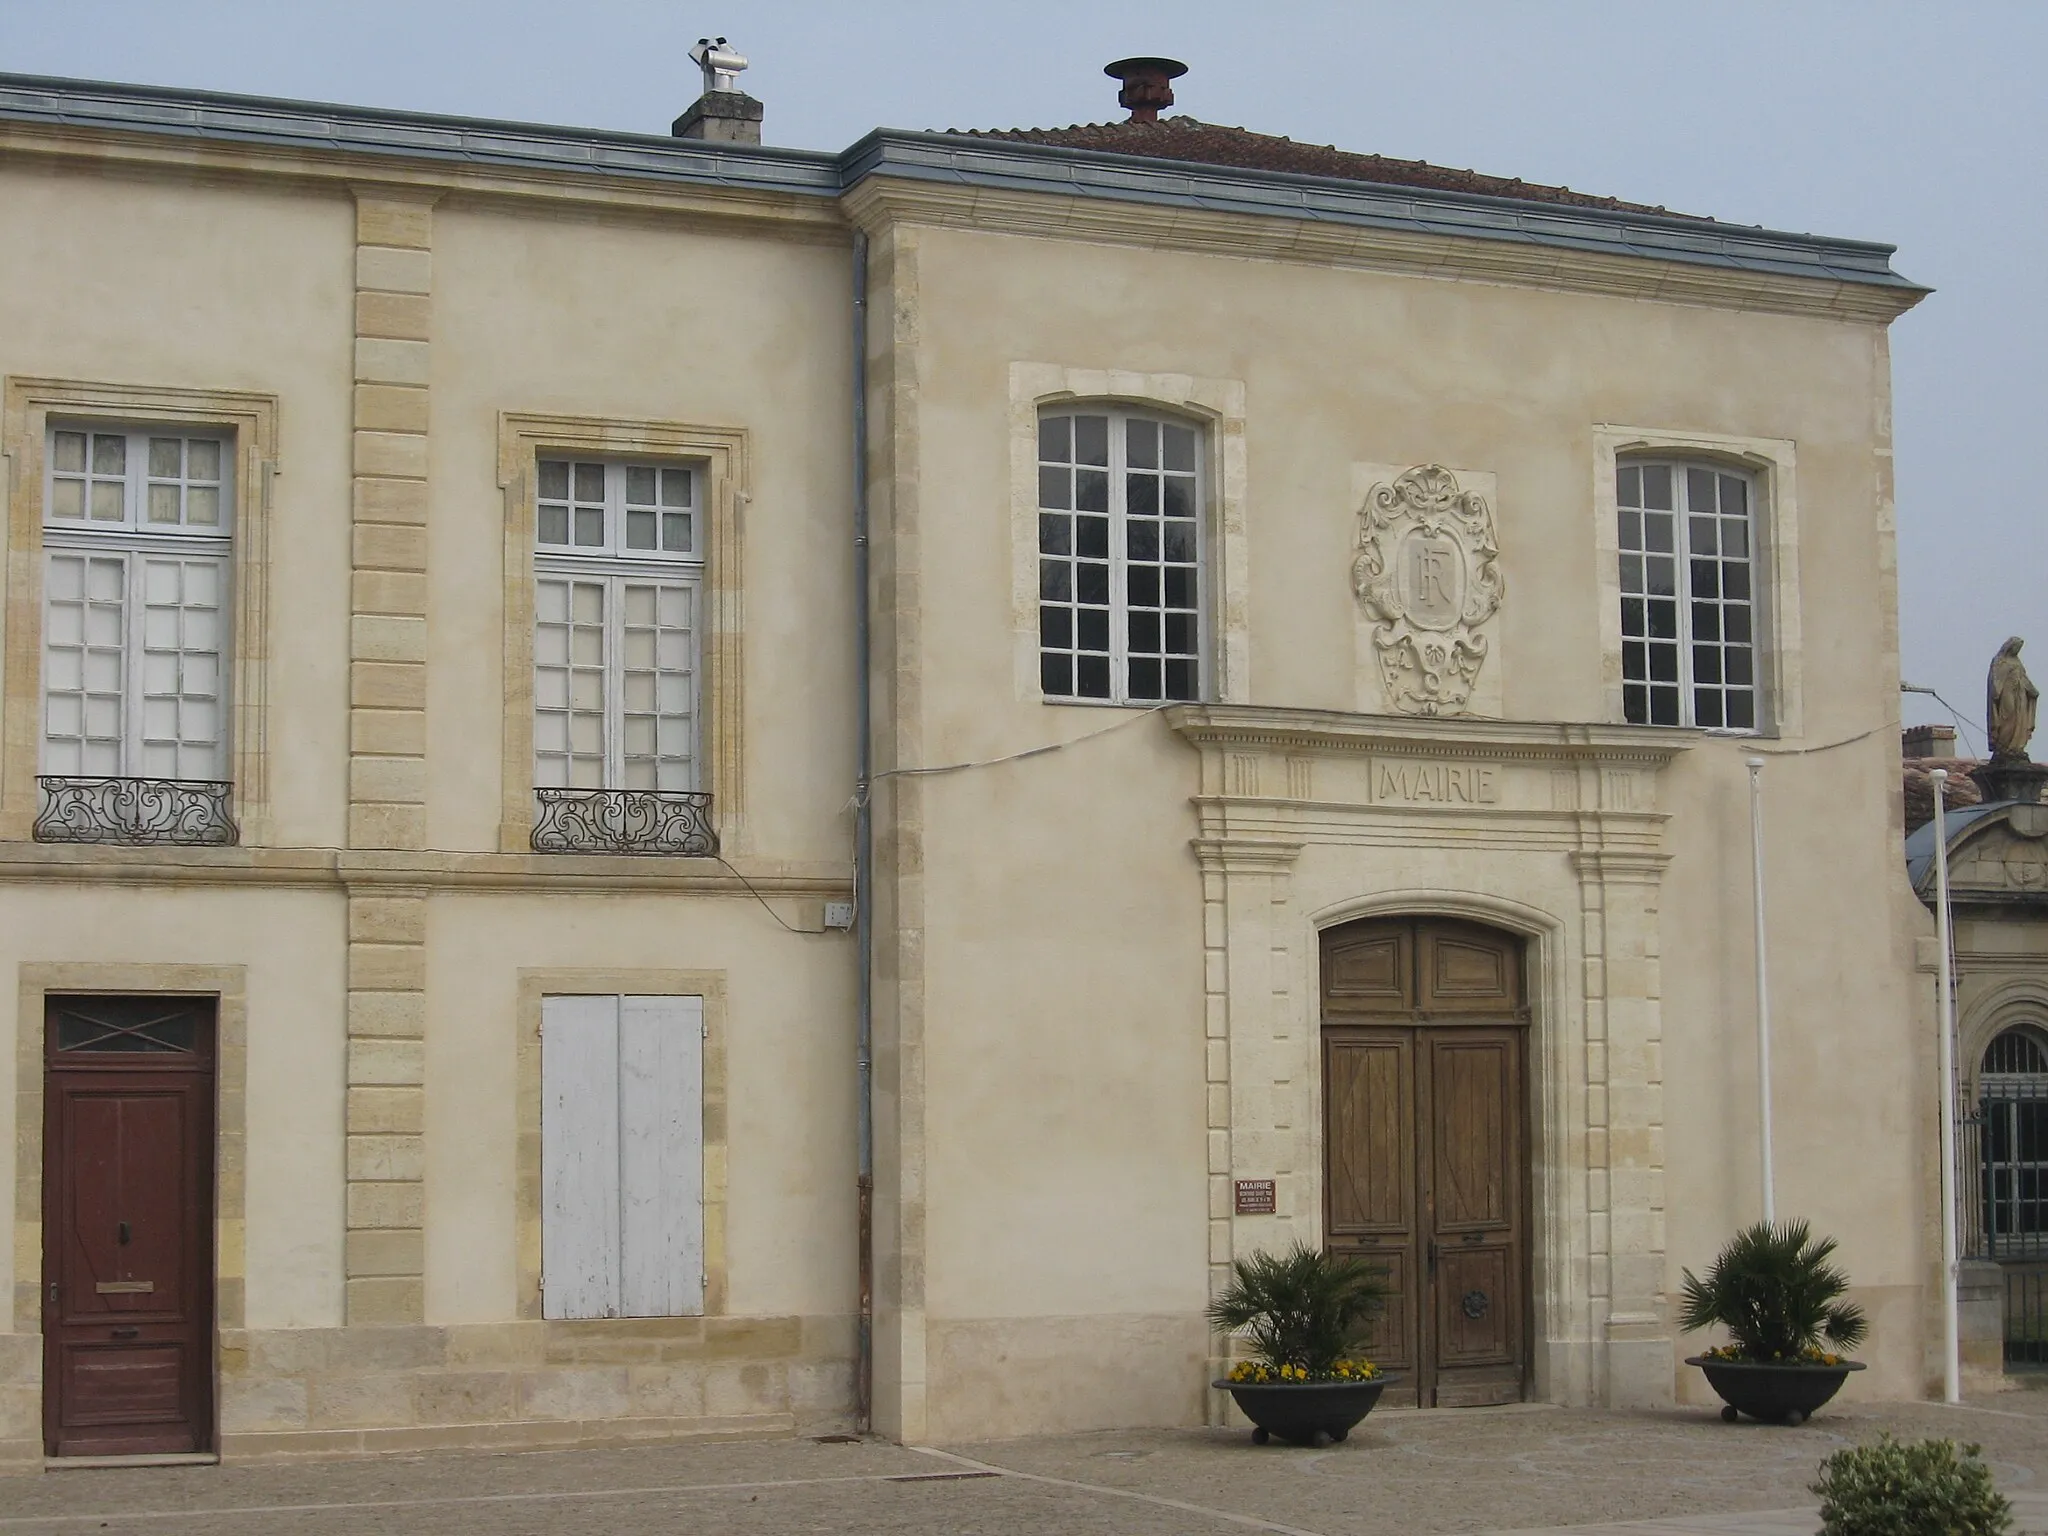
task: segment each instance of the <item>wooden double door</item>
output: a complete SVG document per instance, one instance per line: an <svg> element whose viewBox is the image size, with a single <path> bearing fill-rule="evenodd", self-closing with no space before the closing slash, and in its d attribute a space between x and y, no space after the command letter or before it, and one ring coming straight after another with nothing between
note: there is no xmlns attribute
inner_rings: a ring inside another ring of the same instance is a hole
<svg viewBox="0 0 2048 1536"><path fill-rule="evenodd" d="M1374 920L1326 931L1321 946L1326 1246L1382 1267L1394 1292L1372 1345L1373 1359L1407 1379L1389 1395L1427 1407L1520 1402L1528 1379L1530 1323L1526 1046L1528 1020L1520 939L1479 925L1443 920Z"/></svg>
<svg viewBox="0 0 2048 1536"><path fill-rule="evenodd" d="M51 996L46 1001L43 1271L44 1426L47 1455L76 1456L193 1452L209 1449L212 1435L214 1316L213 1197L215 1006L212 998Z"/></svg>

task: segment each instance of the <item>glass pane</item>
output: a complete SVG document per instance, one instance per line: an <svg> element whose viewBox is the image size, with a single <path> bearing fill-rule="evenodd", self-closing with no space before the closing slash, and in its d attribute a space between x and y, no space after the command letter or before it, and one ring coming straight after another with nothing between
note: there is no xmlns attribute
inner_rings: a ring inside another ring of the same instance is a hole
<svg viewBox="0 0 2048 1536"><path fill-rule="evenodd" d="M1070 461L1072 433L1071 428L1072 418L1065 416L1046 416L1041 418L1039 425L1039 457L1042 462L1065 463Z"/></svg>
<svg viewBox="0 0 2048 1536"><path fill-rule="evenodd" d="M661 473L662 506L682 509L691 506L691 472L685 469L664 469Z"/></svg>
<svg viewBox="0 0 2048 1536"><path fill-rule="evenodd" d="M1127 524L1127 552L1130 558L1137 560L1156 560L1160 554L1159 523L1149 519L1133 518Z"/></svg>
<svg viewBox="0 0 2048 1536"><path fill-rule="evenodd" d="M568 542L569 513L567 506L543 504L539 510L537 538L539 543L560 545Z"/></svg>
<svg viewBox="0 0 2048 1536"><path fill-rule="evenodd" d="M1653 553L1672 553L1675 548L1675 522L1674 518L1653 516L1645 518L1645 541L1647 550Z"/></svg>
<svg viewBox="0 0 2048 1536"><path fill-rule="evenodd" d="M1073 695L1072 680L1073 663L1071 657L1048 653L1041 656L1041 689L1048 696L1065 697Z"/></svg>
<svg viewBox="0 0 2048 1536"><path fill-rule="evenodd" d="M626 517L626 545L629 549L652 550L657 547L657 514L652 510L628 510Z"/></svg>
<svg viewBox="0 0 2048 1536"><path fill-rule="evenodd" d="M1164 482L1164 511L1167 516L1192 519L1194 513L1194 483L1192 479L1180 477L1168 477Z"/></svg>
<svg viewBox="0 0 2048 1536"><path fill-rule="evenodd" d="M1623 466L1618 471L1617 498L1620 505L1626 507L1639 507L1641 503L1641 469L1635 466ZM1632 723L1644 723L1639 720Z"/></svg>
<svg viewBox="0 0 2048 1536"><path fill-rule="evenodd" d="M1107 467L1108 461L1108 418L1104 416L1080 416L1074 419L1075 463Z"/></svg>
<svg viewBox="0 0 2048 1536"><path fill-rule="evenodd" d="M95 475L119 476L125 474L126 464L126 440L123 436L94 433L92 440L92 468Z"/></svg>
<svg viewBox="0 0 2048 1536"><path fill-rule="evenodd" d="M1165 681L1164 698L1191 702L1199 696L1197 663L1192 659L1169 659L1165 664Z"/></svg>
<svg viewBox="0 0 2048 1536"><path fill-rule="evenodd" d="M665 512L662 516L662 548L667 552L682 553L691 551L693 544L691 515L686 512Z"/></svg>
<svg viewBox="0 0 2048 1536"><path fill-rule="evenodd" d="M1668 466L1659 465L1642 467L1642 505L1647 508L1662 510L1672 510L1672 469Z"/></svg>
<svg viewBox="0 0 2048 1536"><path fill-rule="evenodd" d="M92 483L91 498L91 516L94 520L109 521L121 521L124 517L124 484L119 481L97 481Z"/></svg>
<svg viewBox="0 0 2048 1536"><path fill-rule="evenodd" d="M196 526L217 526L220 520L219 513L220 490L212 486L191 486L185 492L186 512L186 523Z"/></svg>
<svg viewBox="0 0 2048 1536"><path fill-rule="evenodd" d="M1716 508L1715 491L1716 476L1712 470L1693 468L1687 471L1687 493L1688 509L1694 513L1711 513Z"/></svg>
<svg viewBox="0 0 2048 1536"><path fill-rule="evenodd" d="M1066 607L1049 605L1041 607L1041 642L1044 646L1062 649L1070 648L1072 644L1072 611Z"/></svg>
<svg viewBox="0 0 2048 1536"><path fill-rule="evenodd" d="M1155 659L1133 658L1128 663L1128 697L1135 700L1154 700L1161 697L1161 663Z"/></svg>
<svg viewBox="0 0 2048 1536"><path fill-rule="evenodd" d="M175 1053L194 1053L199 1041L199 1014L193 1003L152 999L82 997L51 1000L56 1017L56 1049L63 1051Z"/></svg>
<svg viewBox="0 0 2048 1536"><path fill-rule="evenodd" d="M579 547L601 547L604 541L602 508L578 506L575 512L575 544Z"/></svg>
<svg viewBox="0 0 2048 1536"><path fill-rule="evenodd" d="M1080 697L1106 699L1110 697L1110 678L1108 658L1103 656L1084 655L1076 658L1076 695Z"/></svg>
<svg viewBox="0 0 2048 1536"><path fill-rule="evenodd" d="M1720 510L1725 515L1746 515L1748 510L1748 484L1741 477L1723 474L1720 478Z"/></svg>
<svg viewBox="0 0 2048 1536"><path fill-rule="evenodd" d="M1158 439L1158 424L1143 420L1131 420L1126 423L1127 461L1132 468L1159 468Z"/></svg>
<svg viewBox="0 0 2048 1536"><path fill-rule="evenodd" d="M54 518L81 519L84 515L84 482L79 480L58 480L53 483L50 515Z"/></svg>
<svg viewBox="0 0 2048 1536"><path fill-rule="evenodd" d="M152 437L149 441L148 459L149 473L152 477L175 479L180 478L182 467L182 444L180 439Z"/></svg>
<svg viewBox="0 0 2048 1536"><path fill-rule="evenodd" d="M1094 559L1106 559L1109 551L1108 534L1109 524L1107 518L1083 516L1076 519L1077 553L1083 557Z"/></svg>
<svg viewBox="0 0 2048 1536"><path fill-rule="evenodd" d="M1072 601L1072 589L1069 563L1064 560L1045 559L1041 561L1041 598L1055 602Z"/></svg>
<svg viewBox="0 0 2048 1536"><path fill-rule="evenodd" d="M1081 603L1106 604L1109 600L1109 574L1107 565L1080 561L1076 566L1076 597Z"/></svg>
<svg viewBox="0 0 2048 1536"><path fill-rule="evenodd" d="M1159 481L1157 476L1145 473L1127 474L1127 512L1134 516L1157 516L1159 509Z"/></svg>
<svg viewBox="0 0 2048 1536"><path fill-rule="evenodd" d="M1107 608L1082 608L1078 612L1077 650L1103 652L1109 650L1109 616Z"/></svg>
<svg viewBox="0 0 2048 1536"><path fill-rule="evenodd" d="M1076 471L1076 505L1079 510L1091 512L1104 513L1108 512L1108 474L1098 470L1082 469Z"/></svg>
<svg viewBox="0 0 2048 1536"><path fill-rule="evenodd" d="M188 480L217 481L220 477L221 444L217 440L205 439L193 439L186 442L186 468Z"/></svg>
<svg viewBox="0 0 2048 1536"><path fill-rule="evenodd" d="M58 472L83 473L85 469L85 457L86 437L82 432L56 432L53 454L53 466Z"/></svg>
<svg viewBox="0 0 2048 1536"><path fill-rule="evenodd" d="M1039 472L1039 507L1054 510L1067 510L1071 508L1071 471L1063 467L1041 466Z"/></svg>
<svg viewBox="0 0 2048 1536"><path fill-rule="evenodd" d="M1726 724L1732 729L1755 729L1755 716L1754 695L1746 691L1731 691L1726 698L1727 717Z"/></svg>
<svg viewBox="0 0 2048 1536"><path fill-rule="evenodd" d="M539 467L539 493L542 498L566 499L569 491L569 466L563 461L542 460Z"/></svg>
<svg viewBox="0 0 2048 1536"><path fill-rule="evenodd" d="M1042 514L1039 518L1039 538L1041 553L1063 555L1071 552L1071 520L1067 516Z"/></svg>
<svg viewBox="0 0 2048 1536"><path fill-rule="evenodd" d="M638 466L628 466L626 472L626 499L629 504L640 506L653 505L656 501L656 472L652 467Z"/></svg>
<svg viewBox="0 0 2048 1536"><path fill-rule="evenodd" d="M148 486L147 511L148 520L152 523L176 524L179 520L179 486L153 483Z"/></svg>
<svg viewBox="0 0 2048 1536"><path fill-rule="evenodd" d="M1190 429L1166 425L1162 430L1165 467L1170 470L1192 472L1195 467L1194 455L1195 433Z"/></svg>
<svg viewBox="0 0 2048 1536"><path fill-rule="evenodd" d="M604 493L604 473L602 465L591 463L577 463L575 467L575 500L587 502L602 502Z"/></svg>

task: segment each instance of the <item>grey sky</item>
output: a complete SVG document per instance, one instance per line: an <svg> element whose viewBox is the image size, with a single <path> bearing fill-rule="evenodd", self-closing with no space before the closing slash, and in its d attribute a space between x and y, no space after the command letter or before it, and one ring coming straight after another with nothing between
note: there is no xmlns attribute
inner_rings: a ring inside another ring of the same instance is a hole
<svg viewBox="0 0 2048 1536"><path fill-rule="evenodd" d="M0 70L164 84L656 133L698 93L686 46L702 33L725 33L754 61L744 84L766 102L769 143L840 149L871 128L1046 126L1121 117L1100 65L1128 53L1165 53L1190 63L1176 109L1203 119L1358 150L1514 175L1741 222L1897 243L1899 271L1940 291L1893 327L1904 673L1957 704L1981 742L1984 668L2007 634L2031 635L2036 672L2048 678L2048 479L2028 458L2048 436L2048 3L2018 3L1561 3L1129 3L1119 0L994 3L512 0L0 0ZM1907 699L1907 721L1949 718L1932 700Z"/></svg>

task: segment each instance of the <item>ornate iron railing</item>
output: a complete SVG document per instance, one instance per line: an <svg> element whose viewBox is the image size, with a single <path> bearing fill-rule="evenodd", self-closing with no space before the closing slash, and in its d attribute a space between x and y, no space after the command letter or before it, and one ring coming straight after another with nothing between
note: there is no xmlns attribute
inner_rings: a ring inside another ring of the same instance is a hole
<svg viewBox="0 0 2048 1536"><path fill-rule="evenodd" d="M535 788L536 815L531 837L531 848L542 853L597 853L710 857L718 854L718 838L711 818L712 798L708 793L667 791Z"/></svg>
<svg viewBox="0 0 2048 1536"><path fill-rule="evenodd" d="M40 776L41 804L31 832L36 842L147 845L233 846L240 838L232 813L232 782L111 777Z"/></svg>

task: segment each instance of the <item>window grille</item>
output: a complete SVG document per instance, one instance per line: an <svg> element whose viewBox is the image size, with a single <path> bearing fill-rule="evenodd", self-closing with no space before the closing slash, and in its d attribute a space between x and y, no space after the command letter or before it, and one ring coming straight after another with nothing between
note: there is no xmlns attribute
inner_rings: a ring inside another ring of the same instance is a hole
<svg viewBox="0 0 2048 1536"><path fill-rule="evenodd" d="M1617 470L1625 718L1631 723L1754 731L1759 723L1757 598L1755 591L1755 487L1749 475L1713 466L1670 461L1629 461Z"/></svg>
<svg viewBox="0 0 2048 1536"><path fill-rule="evenodd" d="M1040 683L1046 697L1136 704L1199 699L1204 683L1202 474L1198 431L1185 424L1117 411L1046 414L1039 419Z"/></svg>

